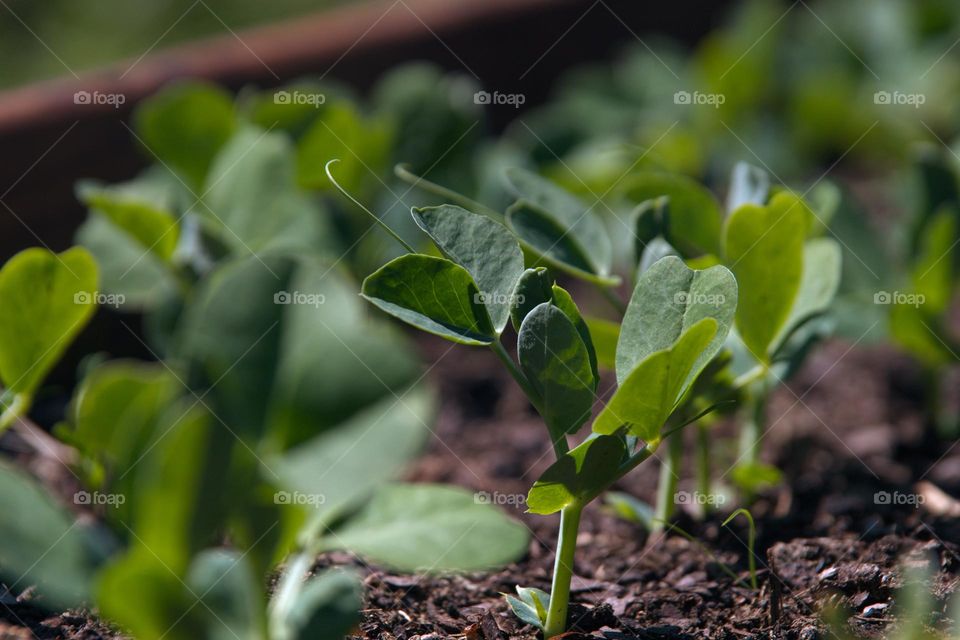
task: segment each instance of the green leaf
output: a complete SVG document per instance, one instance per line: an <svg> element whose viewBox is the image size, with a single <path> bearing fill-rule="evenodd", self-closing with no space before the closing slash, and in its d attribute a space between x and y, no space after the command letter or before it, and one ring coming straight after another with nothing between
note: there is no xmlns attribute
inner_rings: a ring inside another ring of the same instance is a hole
<svg viewBox="0 0 960 640"><path fill-rule="evenodd" d="M0 300L4 301L6 311L0 315L0 378L11 393L30 397L94 313L98 282L97 264L87 250L76 247L59 254L38 248L25 249L9 260L0 271Z"/></svg>
<svg viewBox="0 0 960 640"><path fill-rule="evenodd" d="M911 279L915 293L922 297L922 308L929 317L934 317L947 311L953 299L953 295L957 285L958 267L960 253L957 249L958 225L956 212L945 208L930 217L920 236L918 250L911 271Z"/></svg>
<svg viewBox="0 0 960 640"><path fill-rule="evenodd" d="M199 598L197 610L206 623L206 633L202 636L211 640L261 640L264 623L263 597L249 560L238 552L215 549L201 552L192 562L186 580L189 590Z"/></svg>
<svg viewBox="0 0 960 640"><path fill-rule="evenodd" d="M314 516L320 517L350 506L367 495L379 484L399 474L405 464L419 452L430 433L428 425L432 423L435 411L435 398L426 385L418 384L409 390L383 399L336 426L277 456L268 459L268 467L279 475L277 482L289 495L278 493L279 503L292 505L306 501ZM305 497L299 499L291 492L297 492Z"/></svg>
<svg viewBox="0 0 960 640"><path fill-rule="evenodd" d="M732 174L730 187L727 197L726 210L731 213L744 204L762 205L766 204L770 186L770 176L765 170L741 161L735 165Z"/></svg>
<svg viewBox="0 0 960 640"><path fill-rule="evenodd" d="M621 464L626 460L628 453L621 435L594 435L561 457L547 469L528 492L527 505L529 513L547 515L558 512L567 506L578 502L583 504L606 488L619 477Z"/></svg>
<svg viewBox="0 0 960 640"><path fill-rule="evenodd" d="M629 494L620 492L608 492L604 498L606 504L610 506L619 518L638 524L648 531L654 530L656 517L654 508L642 501Z"/></svg>
<svg viewBox="0 0 960 640"><path fill-rule="evenodd" d="M725 228L725 259L739 282L740 294L736 315L737 329L745 344L756 359L762 362L768 362L772 343L785 324L799 292L803 276L804 241L809 222L809 213L804 207L796 206L796 200L789 194L781 193L773 198L769 206L744 205L730 215Z"/></svg>
<svg viewBox="0 0 960 640"><path fill-rule="evenodd" d="M610 370L614 370L616 365L616 352L620 331L620 324L605 319L587 316L584 320L592 337L598 361L598 366Z"/></svg>
<svg viewBox="0 0 960 640"><path fill-rule="evenodd" d="M546 267L538 267L525 270L518 280L512 297L511 318L514 329L519 331L523 320L535 307L544 302L550 302L553 298L552 286L553 281Z"/></svg>
<svg viewBox="0 0 960 640"><path fill-rule="evenodd" d="M97 214L103 215L113 224L130 236L143 251L149 251L163 261L169 261L176 249L180 231L178 222L171 211L155 204L129 187L106 187L89 182L78 185L78 194L81 200Z"/></svg>
<svg viewBox="0 0 960 640"><path fill-rule="evenodd" d="M694 378L721 349L733 320L738 298L738 285L732 273L724 267L716 266L703 270L691 270L680 258L669 256L658 261L639 277L623 320L617 347L616 371L618 382L622 385L638 364L652 353L666 349L675 343L684 332L705 318L713 318L717 324L716 334L690 371L690 377Z"/></svg>
<svg viewBox="0 0 960 640"><path fill-rule="evenodd" d="M705 253L719 253L722 215L719 206L710 191L690 178L677 174L649 171L636 174L624 182L623 192L630 201L639 203L667 195L669 202L670 235L666 239L685 256L693 256Z"/></svg>
<svg viewBox="0 0 960 640"><path fill-rule="evenodd" d="M293 145L285 134L246 127L239 130L222 149L212 164L205 185L203 203L200 213L210 229L214 230L221 241L237 255L248 255L252 252L260 253L278 247L316 252L323 248L331 234L325 223L325 214L315 201L297 187Z"/></svg>
<svg viewBox="0 0 960 640"><path fill-rule="evenodd" d="M638 363L621 383L613 396L594 421L593 428L594 433L613 434L626 425L629 433L652 445L659 443L661 430L689 385L698 373L695 368L702 361L704 365L710 360L702 357L710 351L717 332L718 324L714 318L706 317L684 331L671 347L651 353Z"/></svg>
<svg viewBox="0 0 960 640"><path fill-rule="evenodd" d="M513 613L525 623L541 629L545 626L550 598L549 594L539 589L516 586L517 597L505 594L505 598Z"/></svg>
<svg viewBox="0 0 960 640"><path fill-rule="evenodd" d="M275 613L270 636L273 640L342 640L360 620L359 610L362 606L362 588L359 576L352 571L338 570L328 570L299 584L289 610Z"/></svg>
<svg viewBox="0 0 960 640"><path fill-rule="evenodd" d="M804 247L803 272L801 283L789 316L780 333L772 342L771 353L776 353L791 334L801 325L810 319L825 312L830 305L839 287L842 270L842 254L839 243L829 238L817 238L807 242Z"/></svg>
<svg viewBox="0 0 960 640"><path fill-rule="evenodd" d="M502 332L508 320L514 289L523 271L523 254L513 234L501 224L489 218L452 205L442 205L438 207L416 208L411 211L415 221L433 240L444 257L466 269L474 279L497 333Z"/></svg>
<svg viewBox="0 0 960 640"><path fill-rule="evenodd" d="M391 261L365 279L362 288L362 296L387 313L420 329L459 343L471 345L488 345L497 337L485 306L481 303L478 287L466 269L447 260L419 254L407 254Z"/></svg>
<svg viewBox="0 0 960 640"><path fill-rule="evenodd" d="M9 516L0 520L0 573L7 587L16 593L36 585L39 594L38 605L50 609L63 609L90 604L92 584L97 570L106 557L109 547L104 547L105 540L94 533L89 526L77 523L72 515L54 503L35 480L4 463L0 463L0 509Z"/></svg>
<svg viewBox="0 0 960 640"><path fill-rule="evenodd" d="M759 462L751 462L736 465L731 473L731 478L734 484L742 490L750 494L755 494L760 491L778 485L782 480L782 472L774 466Z"/></svg>
<svg viewBox="0 0 960 640"><path fill-rule="evenodd" d="M134 128L147 150L161 162L176 172L194 189L199 189L215 156L231 136L237 126L232 97L222 89L210 84L198 82L184 82L165 89L139 105L134 115Z"/></svg>
<svg viewBox="0 0 960 640"><path fill-rule="evenodd" d="M903 347L929 367L936 367L955 362L956 358L949 345L950 341L943 333L939 325L929 318L919 306L904 303L893 305L890 310L890 332L895 342Z"/></svg>
<svg viewBox="0 0 960 640"><path fill-rule="evenodd" d="M594 400L597 381L592 369L588 351L577 329L564 312L551 303L542 303L526 316L519 332L517 348L521 368L541 399L544 418L554 438L574 432L589 418Z"/></svg>
<svg viewBox="0 0 960 640"><path fill-rule="evenodd" d="M586 271L604 279L609 276L612 262L612 246L609 236L603 223L593 210L578 198L550 181L524 169L513 168L506 170L506 175L508 186L518 198L528 202L554 222L562 237L568 235L572 238L571 244L581 248L585 258Z"/></svg>
<svg viewBox="0 0 960 640"><path fill-rule="evenodd" d="M398 570L433 572L488 569L514 561L526 552L529 536L526 527L505 515L495 507L479 499L474 493L452 486L413 484L398 484L382 487L367 505L332 536L330 543Z"/></svg>

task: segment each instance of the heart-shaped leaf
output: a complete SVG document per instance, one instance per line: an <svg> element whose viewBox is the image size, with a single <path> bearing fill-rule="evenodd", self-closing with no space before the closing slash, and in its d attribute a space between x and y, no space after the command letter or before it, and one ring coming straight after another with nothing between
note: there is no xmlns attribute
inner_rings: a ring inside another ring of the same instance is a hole
<svg viewBox="0 0 960 640"><path fill-rule="evenodd" d="M471 492L455 487L436 485L399 484L382 487L362 510L331 536L331 543L398 570L439 572L451 570L475 570L486 569L514 561L526 552L529 536L526 528Z"/></svg>
<svg viewBox="0 0 960 640"><path fill-rule="evenodd" d="M442 205L437 207L413 209L413 216L418 225L430 236L444 257L466 269L474 279L497 333L502 332L509 317L513 293L524 267L523 254L513 234L501 224L485 216L473 213L454 205Z"/></svg>
<svg viewBox="0 0 960 640"><path fill-rule="evenodd" d="M713 317L705 317L683 332L675 344L663 350L652 353L639 362L621 383L613 396L594 421L593 432L612 435L626 425L629 433L654 446L660 441L661 430L695 375L695 367L701 362L709 362L702 356L710 351L718 329L718 322Z"/></svg>
<svg viewBox="0 0 960 640"><path fill-rule="evenodd" d="M669 256L658 261L639 277L623 320L617 347L617 380L622 385L638 364L652 353L666 349L673 345L685 331L705 318L713 318L717 324L716 334L708 349L704 350L689 373L694 378L722 347L733 320L738 298L738 285L733 275L726 267L716 266L701 271L690 269L680 258Z"/></svg>
<svg viewBox="0 0 960 640"><path fill-rule="evenodd" d="M684 255L691 257L704 253L719 253L722 215L718 204L710 191L692 179L682 175L660 172L646 171L634 175L624 182L623 192L630 201L639 203L665 196L669 199L669 235L666 239Z"/></svg>
<svg viewBox="0 0 960 640"><path fill-rule="evenodd" d="M38 248L25 249L9 260L0 271L0 297L4 302L6 311L0 315L0 377L9 391L30 398L76 336L85 326L95 311L98 280L97 264L87 250L76 247L59 254Z"/></svg>
<svg viewBox="0 0 960 640"><path fill-rule="evenodd" d="M596 380L587 349L577 329L564 312L551 303L541 303L524 320L519 333L517 348L520 365L526 376L533 386L541 400L544 417L554 439L563 435L576 432L589 417L595 397Z"/></svg>
<svg viewBox="0 0 960 640"><path fill-rule="evenodd" d="M768 362L771 344L786 322L799 291L803 275L804 241L809 223L808 212L788 194L782 193L775 195L768 206L743 205L729 216L725 229L725 250L726 262L736 276L741 292L736 314L737 330L756 360Z"/></svg>
<svg viewBox="0 0 960 640"><path fill-rule="evenodd" d="M482 303L479 289L468 271L462 267L448 260L420 254L407 254L391 261L365 279L362 288L362 296L387 313L420 329L459 343L471 345L489 345L497 338L486 308Z"/></svg>
<svg viewBox="0 0 960 640"><path fill-rule="evenodd" d="M517 197L528 202L536 209L542 212L556 224L561 236L572 236L573 244L582 249L586 267L585 271L604 279L609 276L612 260L612 247L610 238L602 221L584 202L552 182L524 169L514 168L506 170L507 184Z"/></svg>
<svg viewBox="0 0 960 640"><path fill-rule="evenodd" d="M528 511L535 514L547 515L555 513L572 504L583 503L606 488L619 477L621 464L626 460L628 453L622 437L618 435L594 435L561 457L547 469L535 483L528 493L527 502Z"/></svg>

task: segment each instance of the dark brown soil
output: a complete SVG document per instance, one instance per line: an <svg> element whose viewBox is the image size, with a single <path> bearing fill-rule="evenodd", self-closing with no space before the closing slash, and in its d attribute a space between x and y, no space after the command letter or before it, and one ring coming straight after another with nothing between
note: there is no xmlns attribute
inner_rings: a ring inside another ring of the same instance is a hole
<svg viewBox="0 0 960 640"><path fill-rule="evenodd" d="M694 544L677 535L658 535L651 539L641 527L618 519L599 505L591 505L584 514L576 558L570 638L712 639L777 638L811 640L834 637L819 619L825 601L847 609L847 630L866 638L880 637L896 622L891 598L902 583L903 564L929 563L936 576L933 585L942 627L949 627L946 601L960 583L960 505L948 495L960 496L960 449L930 439L921 418L917 372L908 360L887 347L853 347L835 340L818 349L789 387L777 391L770 408L763 456L786 472L782 487L761 497L752 510L757 520L759 591L748 587L746 525L740 520L722 528L719 514L702 521L682 512L678 524L700 541ZM489 352L426 339L422 344L444 398L434 440L409 474L411 480L453 483L498 495L502 502L515 503L552 459L541 423ZM524 515L522 504L505 507L530 526L534 538L523 561L489 575L445 576L407 576L383 571L342 553L319 557L317 565L352 564L366 573L366 605L355 638L419 640L453 637L472 640L538 637L511 615L501 595L518 584L549 590L557 518ZM0 605L0 638L118 638L87 614L44 617L26 603ZM656 489L657 463L653 461L638 468L619 488L652 503ZM713 459L715 474L720 475L735 460L732 424L720 424ZM925 504L876 504L878 491L902 497L925 496ZM730 566L742 579L733 581L719 563ZM694 490L685 476L680 489Z"/></svg>

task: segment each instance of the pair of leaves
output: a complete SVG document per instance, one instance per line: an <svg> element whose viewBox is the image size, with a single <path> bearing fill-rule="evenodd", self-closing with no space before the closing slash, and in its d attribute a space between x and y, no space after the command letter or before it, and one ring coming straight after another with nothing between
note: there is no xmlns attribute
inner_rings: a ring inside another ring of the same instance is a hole
<svg viewBox="0 0 960 640"><path fill-rule="evenodd" d="M0 272L0 296L7 310L0 316L0 377L8 393L18 396L27 404L43 380L95 312L98 283L98 268L92 256L83 248L72 248L58 255L38 247L19 252L5 264Z"/></svg>
<svg viewBox="0 0 960 640"><path fill-rule="evenodd" d="M515 238L502 224L452 205L443 206L413 210L414 220L429 234L445 258L437 258L420 254L407 254L388 263L363 281L362 295L382 310L418 328L456 342L471 345L489 345L495 340L508 321L515 286L523 270L523 257Z"/></svg>
<svg viewBox="0 0 960 640"><path fill-rule="evenodd" d="M741 291L736 320L738 334L755 359L766 364L791 332L811 317L824 311L836 292L840 275L840 251L835 241L823 238L806 241L813 217L809 208L799 197L788 192L780 192L773 197L767 205L745 204L732 213L727 221L724 232L726 262L737 277Z"/></svg>
<svg viewBox="0 0 960 640"><path fill-rule="evenodd" d="M548 264L580 278L606 286L616 285L620 279L611 274L612 246L603 222L583 201L548 180L523 169L513 168L506 171L507 185L519 200L506 211L506 223L523 244L525 249Z"/></svg>

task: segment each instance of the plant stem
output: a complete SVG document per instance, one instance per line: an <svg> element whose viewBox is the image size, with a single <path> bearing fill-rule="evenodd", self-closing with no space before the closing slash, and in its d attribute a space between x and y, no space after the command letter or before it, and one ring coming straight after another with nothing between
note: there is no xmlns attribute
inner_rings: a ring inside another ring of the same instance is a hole
<svg viewBox="0 0 960 640"><path fill-rule="evenodd" d="M339 162L339 159L332 159L325 166L325 171L328 178L337 189L339 191L373 219L373 221L383 229L390 235L410 253L417 253L416 250L401 237L381 219L350 194L347 190L340 185L333 176L330 169L332 164Z"/></svg>
<svg viewBox="0 0 960 640"><path fill-rule="evenodd" d="M667 454L661 463L658 486L658 490L653 533L658 533L662 531L664 523L669 522L674 513L675 499L682 453L682 434L678 433L667 438Z"/></svg>
<svg viewBox="0 0 960 640"><path fill-rule="evenodd" d="M504 217L501 213L481 203L459 193L416 175L409 170L409 165L399 164L393 169L396 176L413 187L416 187L445 199L473 212L488 216L497 221L502 221Z"/></svg>
<svg viewBox="0 0 960 640"><path fill-rule="evenodd" d="M698 424L697 429L696 451L697 469L697 483L698 491L704 496L708 495L712 492L711 481L711 471L709 445L710 446L709 429L706 425ZM710 509L711 501L703 501L700 510L700 516L705 518Z"/></svg>
<svg viewBox="0 0 960 640"><path fill-rule="evenodd" d="M597 283L593 283L594 285L605 299L622 315L626 314L627 305L615 294L611 288Z"/></svg>
<svg viewBox="0 0 960 640"><path fill-rule="evenodd" d="M564 632L566 628L566 623L577 536L583 506L579 503L574 503L564 508L561 512L561 521L550 598L550 604L544 629L544 637L548 639Z"/></svg>
<svg viewBox="0 0 960 640"><path fill-rule="evenodd" d="M531 385L526 377L513 360L498 338L490 346L493 351L504 364L513 378L523 391L530 402L541 416L544 417L544 412L540 396ZM569 451L569 446L565 435L554 436L551 430L550 435L553 446L558 459Z"/></svg>

